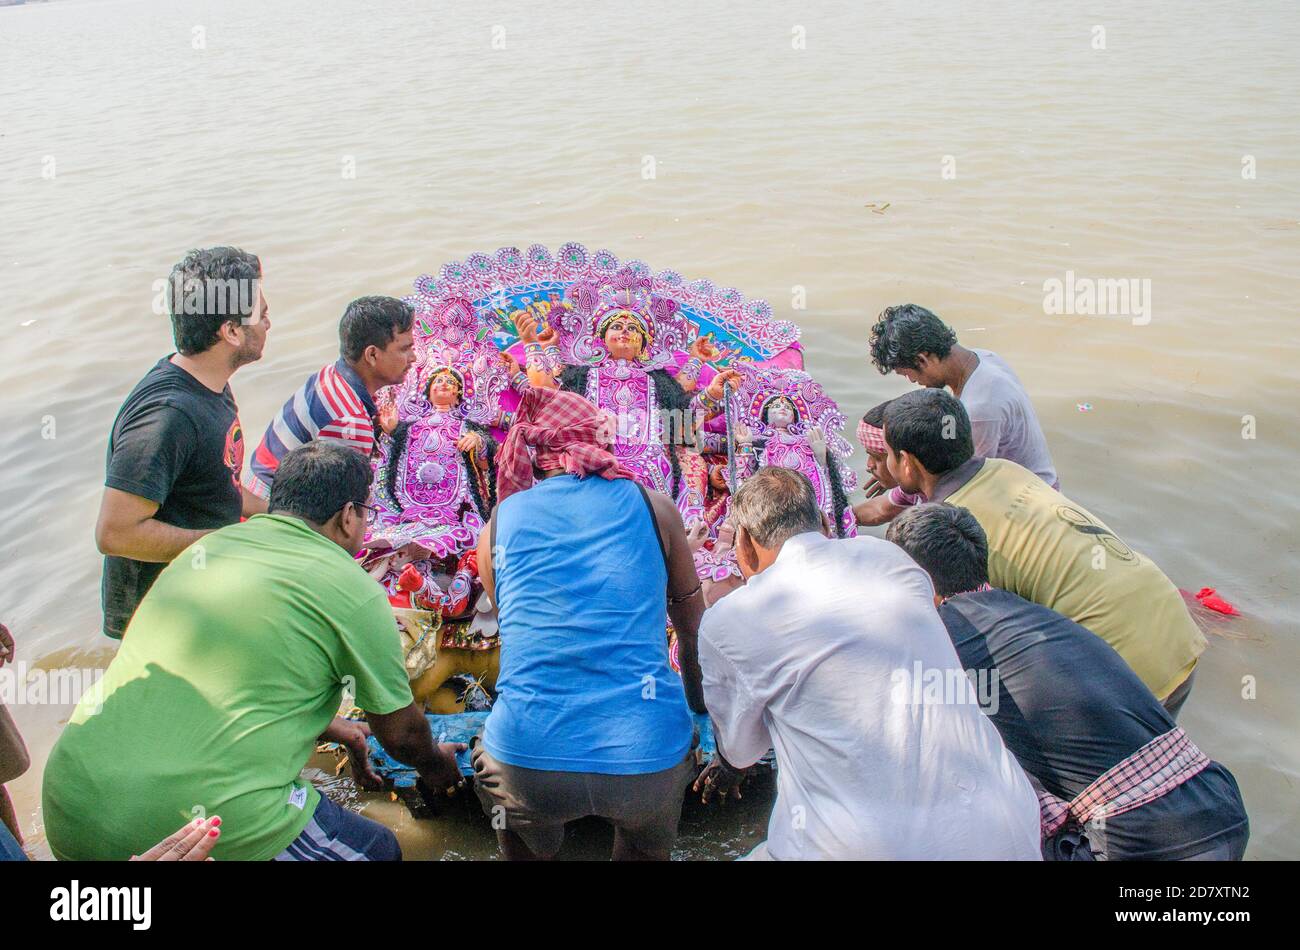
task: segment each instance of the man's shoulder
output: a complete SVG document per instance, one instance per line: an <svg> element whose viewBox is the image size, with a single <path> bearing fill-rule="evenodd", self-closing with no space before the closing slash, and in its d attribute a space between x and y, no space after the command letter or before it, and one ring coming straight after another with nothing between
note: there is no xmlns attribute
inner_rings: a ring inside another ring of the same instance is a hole
<svg viewBox="0 0 1300 950"><path fill-rule="evenodd" d="M761 573L730 592L707 608L702 614L699 626L699 634L715 643L725 640L730 632L746 625L752 621L755 609L754 602L758 596L756 592Z"/></svg>
<svg viewBox="0 0 1300 950"><path fill-rule="evenodd" d="M939 612L947 623L953 616L962 616L986 632L988 628L1007 621L1031 621L1038 625L1047 624L1053 625L1062 621L1069 623L1068 619L1047 607L1028 600L1011 591L999 588L960 593L949 598L940 605Z"/></svg>
<svg viewBox="0 0 1300 950"><path fill-rule="evenodd" d="M980 356L980 365L972 380L976 385L963 392L963 403L967 402L967 391L976 402L990 405L1015 403L1027 397L1022 382L1010 365L995 352L986 350L974 350Z"/></svg>
<svg viewBox="0 0 1300 950"><path fill-rule="evenodd" d="M244 521L218 529L196 542L219 554L246 551L249 556L267 564L267 573L290 579L300 578L304 569L310 569L313 587L322 596L342 598L337 603L358 606L360 602L382 596L383 590L344 549L295 518L277 514L257 514Z"/></svg>
<svg viewBox="0 0 1300 950"><path fill-rule="evenodd" d="M1043 483L1032 471L1009 459L989 457L980 459L979 468L972 472L965 482L953 491L954 495L966 489L972 489L983 484L1002 485L1010 485L1031 480Z"/></svg>
<svg viewBox="0 0 1300 950"><path fill-rule="evenodd" d="M361 394L354 383L340 369L338 363L331 363L324 366L313 378L308 380L307 386L314 388L329 407L336 418L365 418L369 417Z"/></svg>
<svg viewBox="0 0 1300 950"><path fill-rule="evenodd" d="M228 386L220 393L210 391L165 358L155 364L141 379L123 402L118 415L118 423L134 422L152 415L171 413L188 421L196 426L213 413L214 409L228 404L232 413L236 411L233 405L233 395Z"/></svg>

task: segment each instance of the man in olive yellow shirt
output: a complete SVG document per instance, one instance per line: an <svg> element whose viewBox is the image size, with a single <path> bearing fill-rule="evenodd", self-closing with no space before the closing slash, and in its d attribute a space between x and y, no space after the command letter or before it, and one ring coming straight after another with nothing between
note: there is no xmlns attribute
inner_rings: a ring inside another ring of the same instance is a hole
<svg viewBox="0 0 1300 950"><path fill-rule="evenodd" d="M1186 608L1179 590L1153 562L1130 547L1096 516L1056 491L1030 471L1009 460L974 458L970 422L962 403L942 390L928 389L905 394L889 404L884 419L888 469L905 492L921 492L928 501L957 504L973 512L989 539L989 583L1063 614L1111 644L1174 717L1188 696L1197 659L1208 644Z"/></svg>

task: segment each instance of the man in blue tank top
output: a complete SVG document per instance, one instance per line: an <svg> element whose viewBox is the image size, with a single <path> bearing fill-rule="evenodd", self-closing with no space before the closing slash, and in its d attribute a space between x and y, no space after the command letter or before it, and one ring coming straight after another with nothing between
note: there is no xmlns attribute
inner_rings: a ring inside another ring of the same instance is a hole
<svg viewBox="0 0 1300 950"><path fill-rule="evenodd" d="M612 421L585 398L565 391L535 389L526 393L498 459L498 506L480 538L478 559L485 589L498 608L502 643L498 696L473 753L477 791L507 859L550 858L561 848L566 822L595 814L615 826L614 859L667 859L676 834L685 790L696 774L691 709L704 710L696 637L703 601L680 515L671 498L641 488L608 450ZM677 632L683 674L680 679L670 668L664 623L670 616Z"/></svg>

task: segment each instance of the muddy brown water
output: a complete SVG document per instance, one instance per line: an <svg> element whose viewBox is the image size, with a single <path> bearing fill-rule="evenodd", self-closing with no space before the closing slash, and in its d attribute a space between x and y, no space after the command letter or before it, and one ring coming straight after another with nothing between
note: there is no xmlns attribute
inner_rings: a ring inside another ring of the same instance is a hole
<svg viewBox="0 0 1300 950"><path fill-rule="evenodd" d="M809 365L852 417L908 385L866 364L866 328L883 305L915 300L945 316L966 343L1000 351L1031 391L1066 489L1189 590L1212 585L1245 612L1235 620L1206 619L1212 639L1181 724L1239 778L1253 822L1252 858L1300 857L1300 725L1295 414L1300 386L1300 124L1296 120L1300 15L1290 2L1047 3L700 3L480 4L118 0L66 1L0 9L0 317L4 533L0 534L0 615L19 638L20 658L43 669L103 667L115 648L97 632L99 560L91 540L109 426L122 397L169 344L165 319L151 312L155 282L188 247L235 242L262 255L274 323L265 358L232 380L250 441L304 376L334 356L336 322L348 300L365 293L405 293L413 277L479 250L576 240L764 298L803 327ZM411 857L484 857L494 853L488 824L467 812L416 823L401 806L330 779L331 793L394 826ZM771 789L724 813L686 816L678 857L718 858L741 854L761 837ZM35 767L12 787L33 854L47 856L39 805L40 772L72 699L11 707L31 746ZM1068 277L1150 282L1149 313L1049 313L1044 282ZM598 856L603 832L583 826L565 848Z"/></svg>

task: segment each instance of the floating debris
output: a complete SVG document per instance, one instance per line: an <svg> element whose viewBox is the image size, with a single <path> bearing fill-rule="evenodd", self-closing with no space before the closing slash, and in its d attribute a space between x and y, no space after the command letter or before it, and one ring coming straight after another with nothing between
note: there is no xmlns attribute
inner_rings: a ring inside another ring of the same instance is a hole
<svg viewBox="0 0 1300 950"><path fill-rule="evenodd" d="M1076 405L1079 412L1090 412L1093 408L1091 403L1081 403Z"/></svg>
<svg viewBox="0 0 1300 950"><path fill-rule="evenodd" d="M1215 588L1205 587L1194 595L1196 600L1204 607L1222 614L1230 616L1239 616L1240 612L1235 606L1218 596Z"/></svg>

